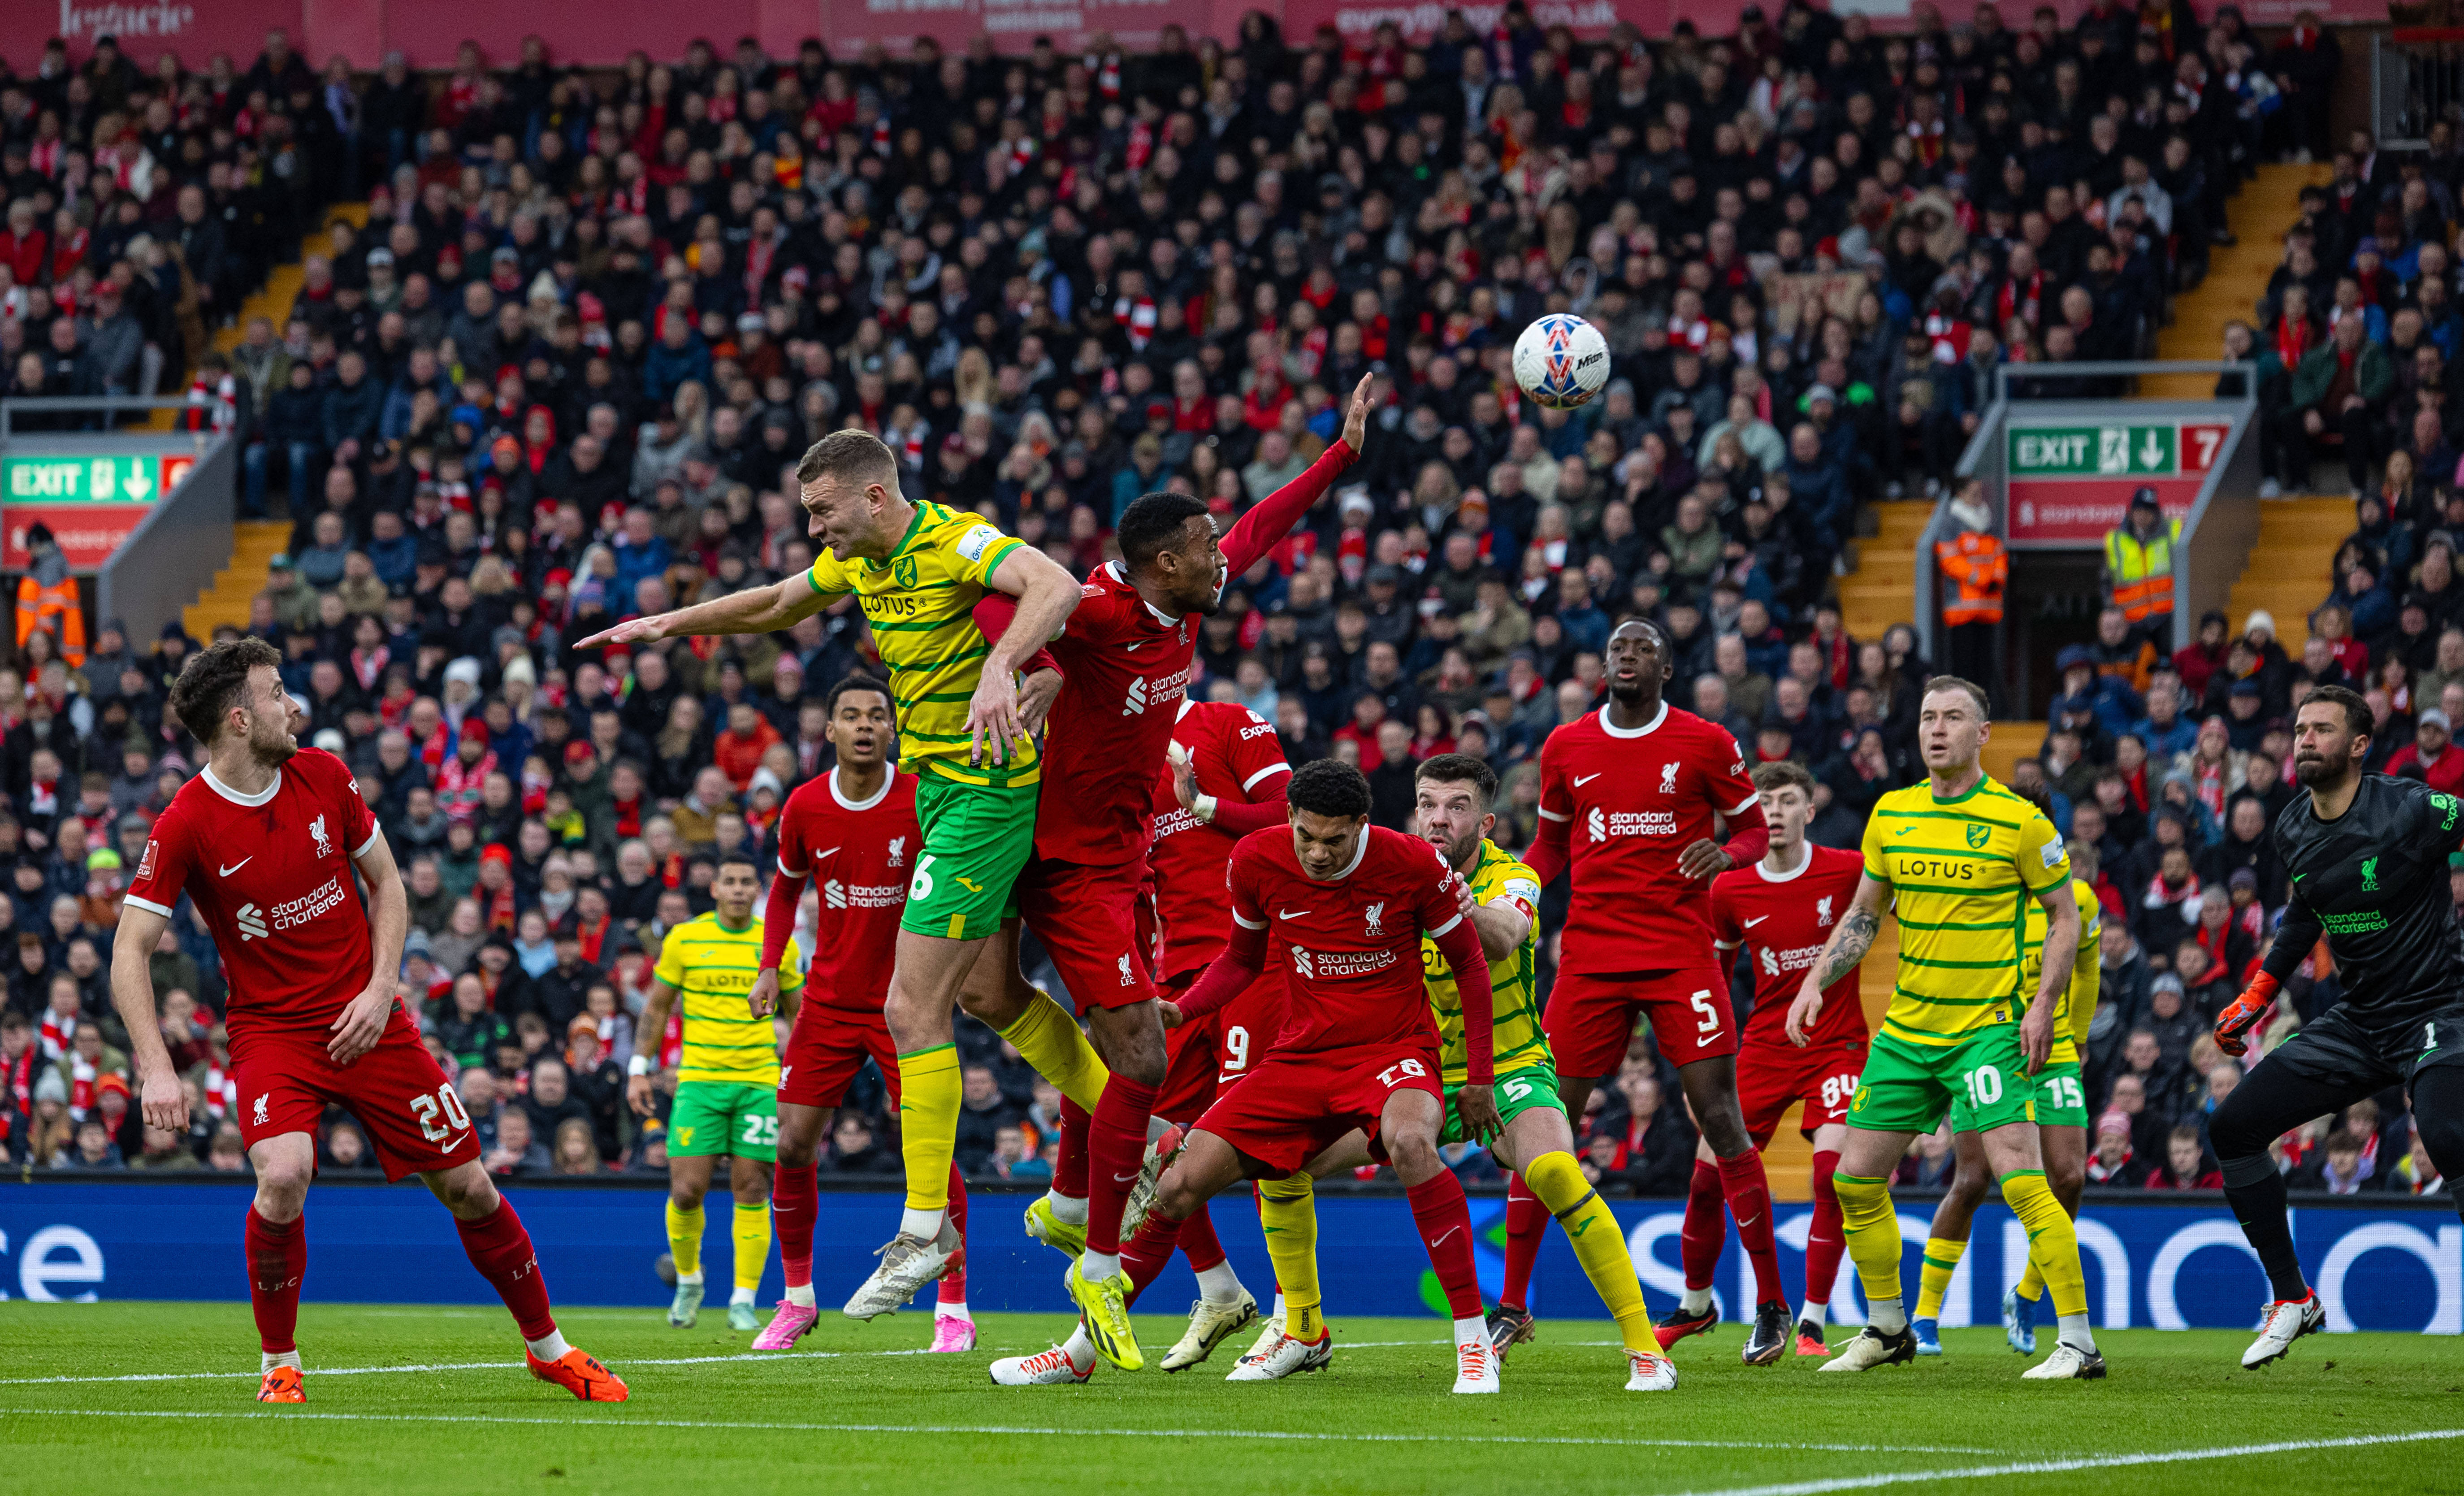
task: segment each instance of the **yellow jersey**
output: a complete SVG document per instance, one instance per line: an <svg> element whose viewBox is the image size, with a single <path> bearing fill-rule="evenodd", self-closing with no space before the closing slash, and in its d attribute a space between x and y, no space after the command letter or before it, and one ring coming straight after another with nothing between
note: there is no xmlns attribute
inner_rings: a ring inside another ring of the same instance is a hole
<svg viewBox="0 0 2464 1496"><path fill-rule="evenodd" d="M728 929L714 911L694 917L666 932L653 976L677 993L683 1025L679 1083L711 1082L776 1087L779 1081L778 1044L772 1019L751 1017L745 1000L759 972L763 929L758 916L740 930ZM781 996L798 993L804 983L795 941L791 935L780 966ZM660 1039L647 1035L644 1042L654 1050Z"/></svg>
<svg viewBox="0 0 2464 1496"><path fill-rule="evenodd" d="M1876 804L1863 834L1864 874L1892 887L1901 931L1901 965L1881 1031L1903 1042L1936 1047L1951 1045L1991 1025L2016 1022L2026 1005L2028 911L2041 895L2069 881L2069 860L2059 834L2037 807L1987 776L1961 796L1938 800L1926 781L1886 793Z"/></svg>
<svg viewBox="0 0 2464 1496"><path fill-rule="evenodd" d="M2048 1064L2077 1064L2101 994L2101 923L2102 908L2091 885L2075 878L2070 885L2080 918L2080 936L2069 982L2065 984L2056 1009L2054 1039ZM2027 964L2021 987L2026 1000L2031 1001L2041 979L2043 941L2047 920L2041 903L2032 899L2027 906Z"/></svg>
<svg viewBox="0 0 2464 1496"><path fill-rule="evenodd" d="M968 709L990 648L971 614L987 590L986 582L1004 558L1023 543L976 516L929 502L918 506L907 533L887 560L840 561L825 549L815 560L806 578L815 593L830 598L853 593L870 627L876 649L889 671L899 728L900 765L913 772L977 785L1032 785L1040 779L1040 763L1034 742L1024 737L1009 746L1004 763L969 764Z"/></svg>
<svg viewBox="0 0 2464 1496"><path fill-rule="evenodd" d="M1520 946L1507 957L1490 963L1494 1071L1501 1075L1513 1068L1553 1063L1534 994L1540 881L1533 870L1484 838L1475 869L1465 877L1476 904L1507 903L1525 915L1531 925ZM1449 1088L1463 1085L1468 1074L1461 1002L1456 979L1436 942L1424 935L1420 946L1425 986L1441 1033L1442 1084Z"/></svg>

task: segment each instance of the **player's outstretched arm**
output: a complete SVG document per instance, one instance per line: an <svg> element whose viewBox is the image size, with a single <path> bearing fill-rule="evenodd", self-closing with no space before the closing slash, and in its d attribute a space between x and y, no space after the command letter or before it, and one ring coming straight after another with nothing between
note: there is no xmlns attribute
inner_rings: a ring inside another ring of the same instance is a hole
<svg viewBox="0 0 2464 1496"><path fill-rule="evenodd" d="M1804 979L1787 1016L1785 1029L1793 1045L1801 1048L1808 1044L1808 1033L1820 1017L1826 988L1858 967L1872 946L1890 897L1889 885L1868 873L1861 876L1851 904Z"/></svg>
<svg viewBox="0 0 2464 1496"><path fill-rule="evenodd" d="M188 1107L162 1034L148 958L170 923L165 915L132 902L124 904L114 940L111 984L113 1006L128 1035L132 1065L138 1077L142 1113L147 1126L183 1133L188 1126Z"/></svg>
<svg viewBox="0 0 2464 1496"><path fill-rule="evenodd" d="M2054 1016L2063 990L2069 983L2081 935L2081 925L2075 896L2065 879L2039 898L2048 921L2041 956L2042 963L2039 986L2021 1023L2020 1037L2030 1074L2037 1073L2047 1062L2054 1038Z"/></svg>
<svg viewBox="0 0 2464 1496"><path fill-rule="evenodd" d="M372 967L366 986L335 1019L328 1053L338 1066L347 1066L373 1048L381 1038L396 1005L403 950L408 927L407 891L387 842L380 829L352 859L368 891L371 929Z"/></svg>
<svg viewBox="0 0 2464 1496"><path fill-rule="evenodd" d="M991 644L969 711L970 762L980 763L988 747L994 763L1003 763L1017 739L1026 735L1012 674L1047 641L1058 635L1081 596L1079 584L1059 563L1030 546L1017 545L1001 558L987 580L990 585L1017 600L1016 616L999 640Z"/></svg>
<svg viewBox="0 0 2464 1496"><path fill-rule="evenodd" d="M1354 388L1340 435L1304 473L1253 507L1221 540L1230 578L1243 574L1292 530L1363 451L1369 416L1374 407L1372 392L1375 374L1365 374Z"/></svg>
<svg viewBox="0 0 2464 1496"><path fill-rule="evenodd" d="M781 631L821 610L831 600L813 588L803 572L766 587L747 589L685 608L631 619L580 641L571 648L585 649L678 637Z"/></svg>

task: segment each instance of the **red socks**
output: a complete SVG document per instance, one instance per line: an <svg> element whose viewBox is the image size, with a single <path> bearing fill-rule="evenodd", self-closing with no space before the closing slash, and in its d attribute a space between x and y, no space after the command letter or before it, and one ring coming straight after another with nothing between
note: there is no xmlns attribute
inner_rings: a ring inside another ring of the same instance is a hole
<svg viewBox="0 0 2464 1496"><path fill-rule="evenodd" d="M1718 1260L1725 1246L1726 1225L1722 1168L1698 1157L1694 1163L1681 1234L1681 1256L1684 1284L1689 1291L1712 1287Z"/></svg>
<svg viewBox="0 0 2464 1496"><path fill-rule="evenodd" d="M1813 1166L1814 1214L1807 1230L1805 1301L1828 1305L1845 1243L1841 1212L1833 1178L1840 1157L1837 1151L1815 1153Z"/></svg>
<svg viewBox="0 0 2464 1496"><path fill-rule="evenodd" d="M1151 1211L1135 1236L1121 1251L1120 1270L1127 1283L1125 1299L1133 1305L1143 1288L1156 1278L1177 1248L1184 1223L1167 1217L1159 1211ZM1108 1087L1118 1084L1117 1074Z"/></svg>
<svg viewBox="0 0 2464 1496"><path fill-rule="evenodd" d="M1193 1271L1202 1271L1225 1261L1227 1256L1212 1226L1207 1205L1202 1201L1191 1216L1180 1225L1179 1245Z"/></svg>
<svg viewBox="0 0 2464 1496"><path fill-rule="evenodd" d="M1551 1215L1541 1201L1533 1195L1520 1174L1511 1176L1505 1213L1506 1241L1504 1276L1500 1296L1502 1306L1528 1309L1528 1287Z"/></svg>
<svg viewBox="0 0 2464 1496"><path fill-rule="evenodd" d="M1064 1096L1060 1104L1059 1133L1061 1146L1051 1189L1056 1195L1083 1200L1089 1198L1089 1130L1091 1122L1088 1112Z"/></svg>
<svg viewBox="0 0 2464 1496"><path fill-rule="evenodd" d="M244 1240L253 1309L264 1353L278 1353L296 1351L295 1331L305 1264L304 1219L279 1224L266 1220L252 1205L245 1219Z"/></svg>
<svg viewBox="0 0 2464 1496"><path fill-rule="evenodd" d="M1089 1200L1086 1247L1090 1252L1116 1254L1120 1251L1119 1225L1126 1199L1141 1170L1150 1116L1157 1089L1114 1072L1109 1079L1093 1111L1088 1133L1088 1197Z"/></svg>
<svg viewBox="0 0 2464 1496"><path fill-rule="evenodd" d="M1750 1149L1739 1155L1719 1160L1718 1177L1756 1277L1756 1305L1787 1301L1778 1269L1772 1223L1772 1208L1760 1152Z"/></svg>
<svg viewBox="0 0 2464 1496"><path fill-rule="evenodd" d="M807 1164L800 1168L780 1164L774 1171L771 1204L774 1229L781 1255L785 1285L789 1287L807 1287L811 1282L811 1268L818 1202L815 1164ZM953 1197L953 1215L957 1207L957 1199Z"/></svg>
<svg viewBox="0 0 2464 1496"><path fill-rule="evenodd" d="M478 1221L454 1221L467 1255L478 1272L495 1288L517 1322L525 1340L540 1340L555 1331L556 1325L531 1240L511 1201L500 1197L498 1208Z"/></svg>
<svg viewBox="0 0 2464 1496"><path fill-rule="evenodd" d="M1454 1319L1479 1319L1485 1310L1477 1279L1466 1198L1460 1181L1452 1173L1442 1172L1407 1191L1415 1219Z"/></svg>
<svg viewBox="0 0 2464 1496"><path fill-rule="evenodd" d="M968 1202L962 1175L954 1161L950 1170L948 1192L948 1217L960 1238L960 1249L954 1261L954 1267L938 1281L937 1303L964 1305L966 1294L966 1279L964 1251Z"/></svg>

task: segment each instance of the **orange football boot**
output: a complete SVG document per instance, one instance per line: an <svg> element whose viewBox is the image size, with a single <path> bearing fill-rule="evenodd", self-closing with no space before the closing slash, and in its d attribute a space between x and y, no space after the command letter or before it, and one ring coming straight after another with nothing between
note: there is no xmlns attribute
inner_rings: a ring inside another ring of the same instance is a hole
<svg viewBox="0 0 2464 1496"><path fill-rule="evenodd" d="M256 1400L271 1403L299 1403L305 1401L303 1380L300 1369L289 1366L276 1366L263 1374Z"/></svg>
<svg viewBox="0 0 2464 1496"><path fill-rule="evenodd" d="M554 1361L545 1360L525 1351L528 1369L535 1377L562 1387L583 1401L623 1401L628 1398L628 1388L625 1382L585 1352L574 1348Z"/></svg>

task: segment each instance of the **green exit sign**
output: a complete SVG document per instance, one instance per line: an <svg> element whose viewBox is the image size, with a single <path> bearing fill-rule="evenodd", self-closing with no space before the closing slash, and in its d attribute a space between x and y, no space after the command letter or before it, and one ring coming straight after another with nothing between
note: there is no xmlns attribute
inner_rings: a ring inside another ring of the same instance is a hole
<svg viewBox="0 0 2464 1496"><path fill-rule="evenodd" d="M2162 476L2178 472L2179 430L2174 424L2053 427L2013 427L2009 433L2010 473L2013 477Z"/></svg>
<svg viewBox="0 0 2464 1496"><path fill-rule="evenodd" d="M138 453L102 456L13 456L0 459L0 495L9 503L149 503L160 496L159 474L162 459L155 454Z"/></svg>

